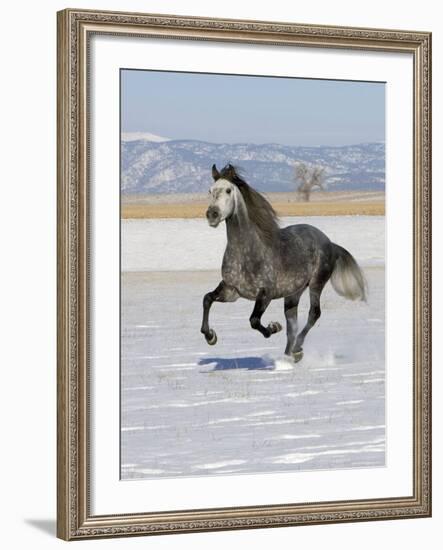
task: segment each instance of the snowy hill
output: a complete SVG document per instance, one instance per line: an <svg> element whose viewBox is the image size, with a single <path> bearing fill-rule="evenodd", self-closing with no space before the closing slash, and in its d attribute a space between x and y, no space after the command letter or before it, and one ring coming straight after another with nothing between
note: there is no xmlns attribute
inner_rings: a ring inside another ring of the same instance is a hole
<svg viewBox="0 0 443 550"><path fill-rule="evenodd" d="M229 161L243 168L246 180L260 191L294 191L294 166L299 160L309 164L321 164L327 168L327 187L331 190L385 190L385 143L371 143L337 147L326 146L314 147L289 146L277 144L252 144L248 143L228 144L213 143L193 140L170 140L149 134L136 134L122 135L121 183L124 194L195 192L205 192L211 182L211 167L214 162L220 168Z"/></svg>
<svg viewBox="0 0 443 550"><path fill-rule="evenodd" d="M122 134L122 141L125 142L137 141L160 142L171 141L167 138L150 133L144 132L127 132Z"/></svg>

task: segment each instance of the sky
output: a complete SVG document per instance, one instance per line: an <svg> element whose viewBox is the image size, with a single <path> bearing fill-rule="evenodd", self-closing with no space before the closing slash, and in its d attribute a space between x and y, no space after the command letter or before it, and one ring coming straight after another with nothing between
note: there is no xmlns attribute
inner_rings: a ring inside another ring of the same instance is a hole
<svg viewBox="0 0 443 550"><path fill-rule="evenodd" d="M284 145L315 146L325 145L336 146L385 141L385 83L271 77L227 75L131 70L121 70L121 132L147 132L171 139L192 139L220 143L279 143Z"/></svg>

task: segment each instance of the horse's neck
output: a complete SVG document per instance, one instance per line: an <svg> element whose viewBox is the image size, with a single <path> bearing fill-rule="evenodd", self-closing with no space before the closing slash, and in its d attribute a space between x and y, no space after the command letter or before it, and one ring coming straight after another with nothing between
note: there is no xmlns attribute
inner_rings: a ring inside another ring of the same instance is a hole
<svg viewBox="0 0 443 550"><path fill-rule="evenodd" d="M249 219L246 206L243 201L238 203L235 213L230 218L226 220L228 248L241 252L247 250L249 254L255 252L261 255L263 252L264 245L257 228Z"/></svg>

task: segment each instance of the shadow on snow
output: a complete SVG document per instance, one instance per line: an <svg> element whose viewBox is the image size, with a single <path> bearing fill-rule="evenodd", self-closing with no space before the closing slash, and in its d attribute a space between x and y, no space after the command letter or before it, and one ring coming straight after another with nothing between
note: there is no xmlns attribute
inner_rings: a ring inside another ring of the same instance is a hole
<svg viewBox="0 0 443 550"><path fill-rule="evenodd" d="M274 360L261 357L248 356L250 357L221 358L219 357L208 357L200 359L198 364L202 366L207 365L215 367L209 372L237 369L254 370L274 370L275 368Z"/></svg>

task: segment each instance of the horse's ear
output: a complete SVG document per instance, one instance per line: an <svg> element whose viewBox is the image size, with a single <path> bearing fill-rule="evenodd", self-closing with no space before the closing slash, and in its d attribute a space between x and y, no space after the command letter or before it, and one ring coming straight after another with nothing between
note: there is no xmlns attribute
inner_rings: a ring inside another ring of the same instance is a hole
<svg viewBox="0 0 443 550"><path fill-rule="evenodd" d="M212 176L215 181L220 178L220 174L218 170L217 169L215 164L213 164L212 169Z"/></svg>
<svg viewBox="0 0 443 550"><path fill-rule="evenodd" d="M232 181L233 178L235 177L236 173L234 166L232 164L228 164L226 168L226 171L228 179Z"/></svg>

